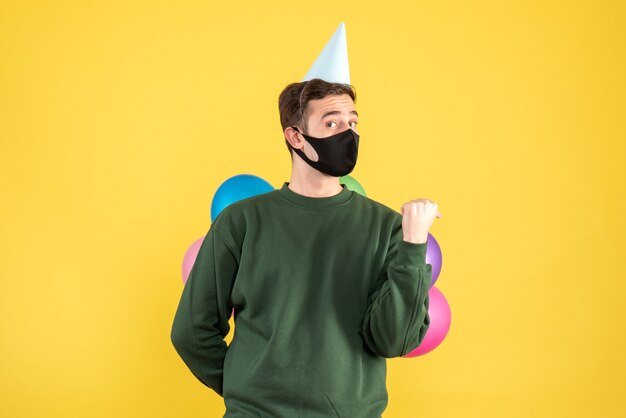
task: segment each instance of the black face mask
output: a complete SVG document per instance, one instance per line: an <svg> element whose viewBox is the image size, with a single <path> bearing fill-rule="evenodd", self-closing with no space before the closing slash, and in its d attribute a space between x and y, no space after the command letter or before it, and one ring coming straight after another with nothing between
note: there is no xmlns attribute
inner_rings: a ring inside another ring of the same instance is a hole
<svg viewBox="0 0 626 418"><path fill-rule="evenodd" d="M339 177L349 174L355 167L358 155L359 136L354 130L350 129L325 138L317 138L302 134L295 126L291 126L305 138L316 152L319 158L317 162L309 159L301 149L294 148L289 144L290 148L294 150L304 161L317 170L332 176Z"/></svg>

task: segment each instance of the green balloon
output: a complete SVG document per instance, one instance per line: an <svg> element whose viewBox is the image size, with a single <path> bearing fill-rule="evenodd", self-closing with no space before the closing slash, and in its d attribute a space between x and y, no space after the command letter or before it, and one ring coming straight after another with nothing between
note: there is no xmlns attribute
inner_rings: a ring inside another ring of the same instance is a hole
<svg viewBox="0 0 626 418"><path fill-rule="evenodd" d="M347 176L340 177L340 184L345 184L348 189L358 193L364 196L368 196L367 195L364 189L360 183L350 175L345 175Z"/></svg>

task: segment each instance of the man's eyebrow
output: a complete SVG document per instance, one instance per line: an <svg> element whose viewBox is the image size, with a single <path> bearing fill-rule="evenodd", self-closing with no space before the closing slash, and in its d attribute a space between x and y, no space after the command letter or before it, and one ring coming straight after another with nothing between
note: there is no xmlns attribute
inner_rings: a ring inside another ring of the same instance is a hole
<svg viewBox="0 0 626 418"><path fill-rule="evenodd" d="M324 113L321 118L322 119L326 118L327 116L340 114L341 112L334 110L336 111L329 111ZM358 112L355 110L354 110L349 113L356 115L358 118Z"/></svg>

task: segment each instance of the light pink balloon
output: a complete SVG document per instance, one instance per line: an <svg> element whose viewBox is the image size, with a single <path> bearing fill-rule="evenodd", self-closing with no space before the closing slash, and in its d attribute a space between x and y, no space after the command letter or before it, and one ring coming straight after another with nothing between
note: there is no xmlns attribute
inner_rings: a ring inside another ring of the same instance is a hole
<svg viewBox="0 0 626 418"><path fill-rule="evenodd" d="M187 283L186 282L197 257L200 248L205 236L203 236L192 243L186 252L183 259L182 268L182 277L183 283Z"/></svg>
<svg viewBox="0 0 626 418"><path fill-rule="evenodd" d="M423 355L435 349L445 338L449 330L451 321L451 313L449 305L443 294L435 287L429 289L429 307L428 311L430 319L430 324L428 329L421 344L413 350L402 357L408 358Z"/></svg>

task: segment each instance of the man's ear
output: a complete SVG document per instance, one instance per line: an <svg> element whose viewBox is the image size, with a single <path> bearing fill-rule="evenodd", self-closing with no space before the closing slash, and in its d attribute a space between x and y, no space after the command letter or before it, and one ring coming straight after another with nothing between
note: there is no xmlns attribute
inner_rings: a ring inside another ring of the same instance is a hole
<svg viewBox="0 0 626 418"><path fill-rule="evenodd" d="M287 127L284 131L284 135L286 140L290 143L292 147L298 149L298 148L302 149L304 145L303 140L301 136L296 130L291 127Z"/></svg>

